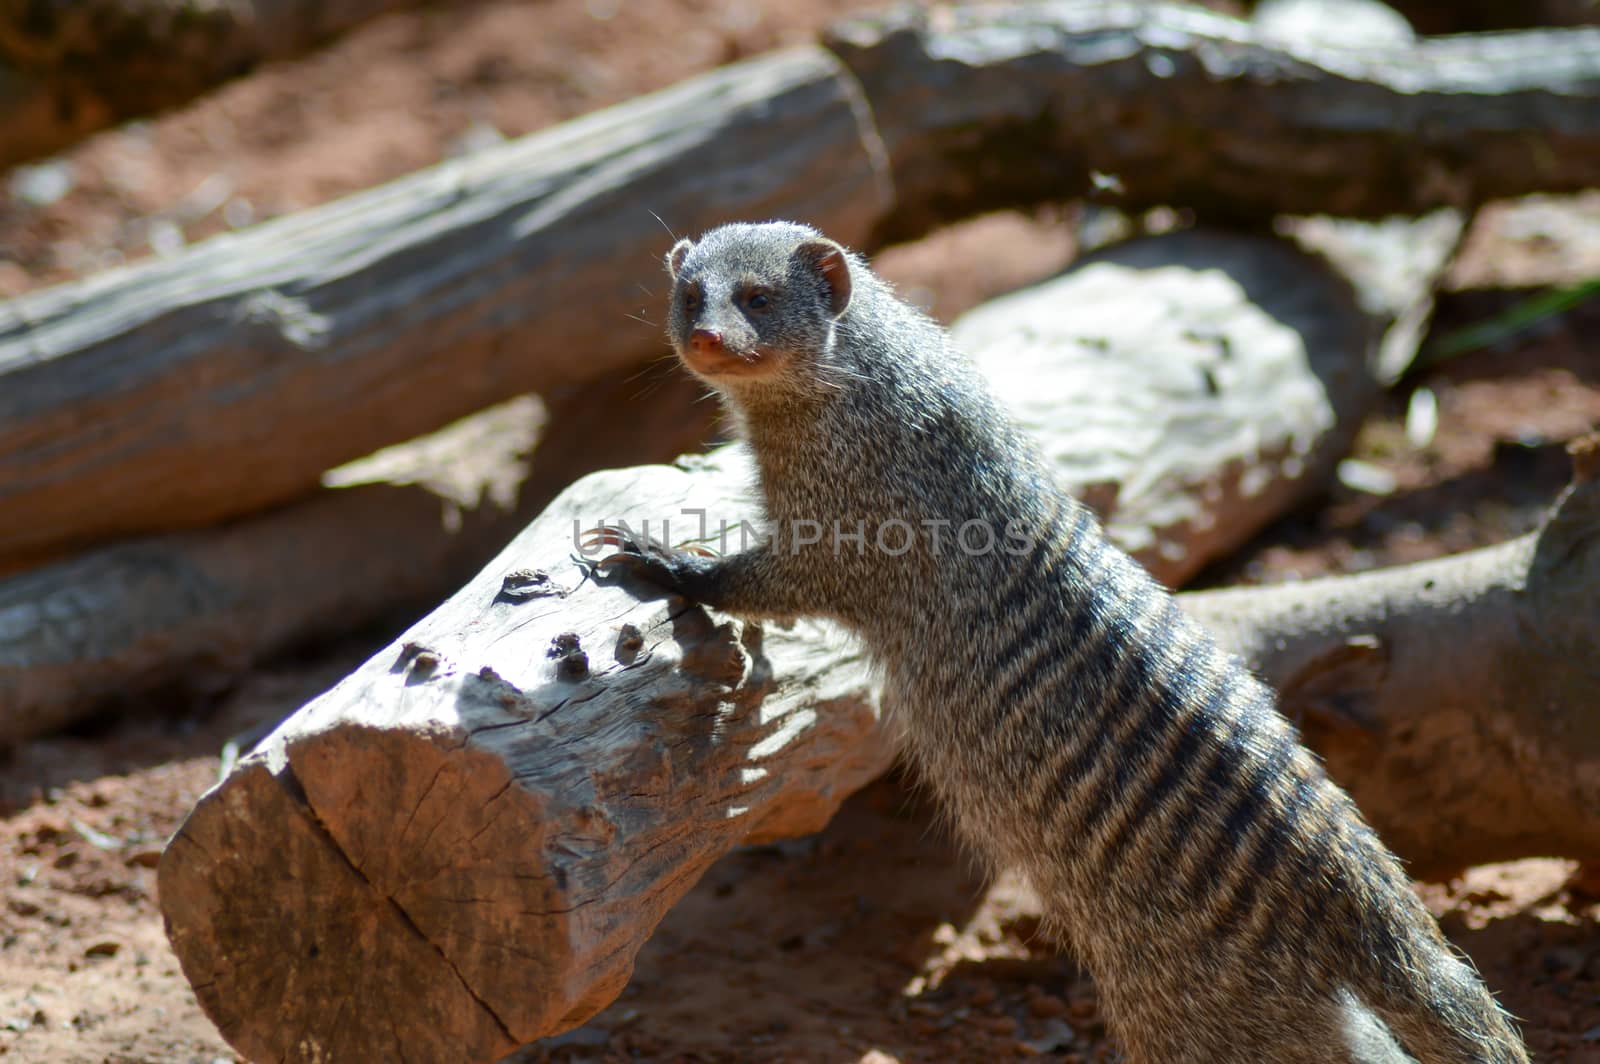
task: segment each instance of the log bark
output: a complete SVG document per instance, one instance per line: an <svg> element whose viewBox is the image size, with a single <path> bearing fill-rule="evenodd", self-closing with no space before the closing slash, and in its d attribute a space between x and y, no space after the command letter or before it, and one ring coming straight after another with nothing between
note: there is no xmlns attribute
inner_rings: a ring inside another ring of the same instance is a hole
<svg viewBox="0 0 1600 1064"><path fill-rule="evenodd" d="M1300 720L1307 740L1387 841L1421 878L1446 878L1471 865L1535 856L1563 856L1593 862L1600 859L1600 686L1595 657L1600 631L1600 437L1580 457L1575 481L1539 531L1501 545L1448 558L1348 577L1183 595L1183 605L1281 691L1283 712Z"/></svg>
<svg viewBox="0 0 1600 1064"><path fill-rule="evenodd" d="M385 12L417 6L421 0L344 0L310 4L251 0L221 4L197 4L189 0L95 0L72 3L35 3L7 0L0 4L0 169L60 151L83 137L115 123L186 103L207 91L266 62L294 58Z"/></svg>
<svg viewBox="0 0 1600 1064"><path fill-rule="evenodd" d="M972 213L1083 195L1129 210L1180 204L1207 219L1259 220L1280 213L1371 217L1418 213L1441 206L1469 207L1533 190L1576 191L1596 184L1600 133L1600 30L1586 29L1432 39L1380 48L1263 38L1250 22L1167 4L1072 2L1055 4L909 9L846 21L832 28L826 42L860 80L891 164L897 195L895 209L875 230L875 241L899 240Z"/></svg>
<svg viewBox="0 0 1600 1064"><path fill-rule="evenodd" d="M1303 227L1302 237L1340 262L1337 273L1282 242L1194 233L1136 242L1103 252L1076 270L1071 284L1015 295L973 313L957 327L960 339L984 361L1024 422L1049 445L1061 472L1110 517L1112 535L1175 583L1237 544L1291 503L1337 457L1392 370L1409 362L1437 278L1461 229L1453 218L1441 217L1413 225ZM395 450L402 468L367 475L368 482L223 527L124 543L0 581L0 746L60 727L105 705L148 693L208 694L250 665L287 647L443 599L573 478L594 468L664 459L694 448L709 435L710 406L687 376L661 367L653 384L624 377L590 386L557 408L520 486L492 506L475 487L446 491L423 482L472 453L505 448L493 438L524 431L515 421L444 444L426 441ZM460 527L447 527L440 510L455 514Z"/></svg>
<svg viewBox="0 0 1600 1064"><path fill-rule="evenodd" d="M370 1059L402 1044L409 1060L489 1060L518 1044L583 1022L621 991L636 953L667 908L729 847L816 829L846 796L889 763L867 669L838 632L816 623L766 631L642 589L588 583L571 557L577 530L616 520L674 541L701 538L700 521L729 550L754 511L747 458L733 447L673 466L602 472L575 484L460 592L328 693L293 715L195 808L161 860L160 894L172 944L206 1011L243 1055L264 1059ZM1063 478L1111 511L1111 528L1167 579L1192 569L1280 507L1333 457L1380 384L1367 369L1383 336L1348 285L1319 260L1272 239L1184 233L1106 249L1056 280L969 314L953 330L1054 458ZM363 1003L357 1023L345 1003Z"/></svg>
<svg viewBox="0 0 1600 1064"><path fill-rule="evenodd" d="M1248 23L1167 6L1065 4L940 12L926 22L883 20L848 23L830 41L850 70L820 48L800 49L729 67L657 94L289 218L199 244L177 256L33 294L0 308L0 573L109 538L208 524L308 494L326 469L516 394L567 386L630 366L661 350L654 320L660 256L672 239L651 212L680 234L733 218L795 216L865 249L975 211L1082 196L1111 174L1123 190L1110 201L1131 209L1165 202L1261 221L1280 211L1378 215L1600 183L1600 35L1593 31L1424 42L1412 50L1374 51L1262 43Z"/></svg>
<svg viewBox="0 0 1600 1064"><path fill-rule="evenodd" d="M572 522L678 513L686 505L742 512L749 471L728 463L598 473L582 482L457 596L274 734L266 752L246 758L213 800L170 844L159 885L171 937L215 1023L249 1059L379 1059L388 1045L404 1045L407 1060L492 1060L532 1037L578 1024L619 994L647 933L715 857L740 842L818 830L842 798L888 766L888 747L874 740L875 707L863 662L816 625L767 633L660 600L642 602L620 588L579 587ZM275 924L278 959L255 954ZM363 1017L340 1016L356 1000Z"/></svg>
<svg viewBox="0 0 1600 1064"><path fill-rule="evenodd" d="M327 469L524 392L550 392L625 370L662 352L657 306L671 231L692 232L730 218L784 215L818 224L846 242L859 242L887 204L888 188L865 145L859 99L833 59L813 48L753 60L499 148L237 234L211 239L180 255L22 297L0 310L0 512L0 570L99 539L208 523L309 494Z"/></svg>
<svg viewBox="0 0 1600 1064"><path fill-rule="evenodd" d="M548 412L530 398L494 409L442 432L377 456L313 498L221 527L147 538L112 546L0 580L0 748L60 728L97 711L147 701L153 692L189 700L210 696L232 684L248 667L314 640L421 614L466 579L545 507L572 479L597 468L668 459L701 446L713 429L710 407L695 402L702 392L685 377L671 377L648 389L628 376L587 385Z"/></svg>

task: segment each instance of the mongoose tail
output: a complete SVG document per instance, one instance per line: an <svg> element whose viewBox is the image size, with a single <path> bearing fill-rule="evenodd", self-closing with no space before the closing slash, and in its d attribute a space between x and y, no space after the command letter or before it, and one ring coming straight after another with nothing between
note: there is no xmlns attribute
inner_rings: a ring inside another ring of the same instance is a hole
<svg viewBox="0 0 1600 1064"><path fill-rule="evenodd" d="M1276 710L1271 693L1181 613L1173 598L1104 536L1089 510L1058 489L1041 456L998 407L977 371L934 322L904 303L857 257L803 225L727 225L672 248L669 335L684 364L720 392L756 458L771 540L720 559L637 548L606 558L709 605L755 618L831 617L859 633L885 675L885 695L906 747L968 843L996 866L1021 866L1040 892L1050 923L1079 949L1098 982L1111 1025L1135 1060L1164 1064L1229 1062L1524 1062L1520 1039L1471 970L1454 955L1390 854Z"/></svg>

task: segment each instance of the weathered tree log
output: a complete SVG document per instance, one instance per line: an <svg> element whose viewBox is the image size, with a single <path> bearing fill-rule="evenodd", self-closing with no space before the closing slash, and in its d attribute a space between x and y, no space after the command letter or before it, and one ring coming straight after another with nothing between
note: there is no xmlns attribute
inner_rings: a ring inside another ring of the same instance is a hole
<svg viewBox="0 0 1600 1064"><path fill-rule="evenodd" d="M695 402L702 391L685 377L669 377L650 387L625 377L588 384L546 413L532 398L502 406L361 464L371 468L307 499L227 526L132 540L0 580L0 748L154 691L192 699L224 689L243 671L274 653L390 619L421 614L473 573L576 477L596 469L671 458L701 446L712 432L711 409Z"/></svg>
<svg viewBox="0 0 1600 1064"><path fill-rule="evenodd" d="M797 216L863 248L992 206L1064 200L1115 176L1124 208L1170 203L1259 220L1281 211L1377 215L1518 193L1600 185L1600 34L1582 31L1419 43L1414 50L1368 52L1257 42L1250 24L1183 8L1071 3L969 11L941 9L928 25L883 20L848 24L832 42L855 76L822 49L801 49L726 68L666 91L298 215L197 245L180 255L23 297L0 309L0 572L101 539L208 523L307 494L325 469L522 392L547 390L630 367L660 349L654 318L659 254L671 240L650 212L681 233L735 217Z"/></svg>
<svg viewBox="0 0 1600 1064"><path fill-rule="evenodd" d="M1178 581L1278 512L1335 456L1378 390L1362 345L1376 346L1379 367L1402 368L1415 348L1418 322L1460 227L1443 216L1420 225L1336 228L1309 236L1357 280L1354 293L1302 256L1272 242L1186 235L1129 244L1100 256L1135 272L1092 274L1055 307L1029 294L976 313L961 327L969 347L1008 369L996 376L1091 499L1113 512L1113 533ZM436 494L395 484L336 492L231 525L116 546L0 580L0 745L59 727L107 702L154 688L203 692L286 646L445 596L574 476L596 467L665 459L702 440L710 406L693 407L687 378L669 373L661 391L624 380L597 384L558 408L515 509L454 503L466 515L453 533L439 520ZM1203 399L1208 416L1192 420L1179 396L1203 386L1209 375L1226 383ZM1232 281L1162 273L1163 264L1221 267ZM1183 425L1174 436L1162 431L1175 418ZM1362 260L1363 239L1376 244Z"/></svg>
<svg viewBox="0 0 1600 1064"><path fill-rule="evenodd" d="M901 239L974 212L1087 195L1133 211L1167 203L1191 207L1203 218L1261 219L1276 213L1374 217L1422 212L1445 204L1465 208L1532 190L1574 191L1595 185L1600 161L1600 30L1584 29L1436 39L1385 48L1262 39L1252 24L1186 6L1099 1L910 10L841 22L826 41L860 80L891 163L897 195L894 211L878 224L875 241Z"/></svg>
<svg viewBox="0 0 1600 1064"><path fill-rule="evenodd" d="M422 624L291 720L229 776L168 846L159 886L170 936L213 1021L250 1059L362 1060L398 1043L412 1061L493 1060L522 1042L583 1021L619 993L651 928L715 857L742 841L816 830L845 796L887 767L888 749L873 739L875 711L863 663L816 625L769 633L611 588L579 587L572 523L625 518L682 520L681 507L706 506L715 514L746 513L747 468L725 461L687 471L658 467L594 474L566 495L493 564ZM278 960L254 953L270 936L278 941ZM345 1003L360 1000L363 1017L344 1015Z"/></svg>
<svg viewBox="0 0 1600 1064"><path fill-rule="evenodd" d="M1193 233L1136 242L1105 252L1066 285L997 301L958 326L965 344L996 369L996 382L1054 453L1063 473L1112 516L1112 533L1175 582L1237 544L1286 506L1338 456L1390 371L1409 361L1429 292L1460 232L1456 220L1442 216L1416 225L1333 228L1306 238L1336 257L1355 290L1304 255L1279 242ZM205 691L283 647L445 597L575 476L598 467L666 459L700 443L711 411L687 377L662 365L658 384L621 380L596 384L557 408L514 506L473 506L474 492L450 504L465 516L453 532L440 521L438 494L400 485L415 475L379 472L378 486L339 491L230 525L116 546L0 580L0 745L59 727L107 702L150 690ZM423 462L436 468L456 460L448 450Z"/></svg>
<svg viewBox="0 0 1600 1064"><path fill-rule="evenodd" d="M774 631L719 618L696 606L586 581L570 557L578 530L617 519L673 541L701 538L700 509L714 544L737 550L740 523L754 517L747 460L733 447L679 465L597 473L573 486L460 592L331 691L290 718L196 807L162 859L159 892L173 945L206 1011L241 1053L259 1059L368 1059L399 1043L410 1060L488 1060L518 1044L583 1022L622 989L636 953L668 906L732 845L810 830L888 762L866 669L833 629L811 623ZM1112 512L1111 528L1168 580L1188 571L1282 505L1343 447L1351 410L1366 406L1379 387L1366 368L1382 337L1345 283L1317 260L1278 240L1183 233L1106 249L1057 280L981 308L954 329L1071 483ZM359 1023L343 1003L361 1001Z"/></svg>
<svg viewBox="0 0 1600 1064"><path fill-rule="evenodd" d="M186 103L204 92L265 62L299 57L340 34L384 12L417 6L422 0L338 0L312 4L253 1L198 5L191 0L94 0L72 3L30 3L7 0L0 4L0 169L59 151L87 135L121 121Z"/></svg>
<svg viewBox="0 0 1600 1064"><path fill-rule="evenodd" d="M1600 437L1577 455L1575 481L1540 531L1492 548L1372 573L1275 586L1182 595L1185 609L1215 631L1282 693L1283 710L1301 721L1306 737L1384 837L1421 877L1444 878L1470 865L1548 854L1600 861L1600 681L1595 652L1600 636Z"/></svg>
<svg viewBox="0 0 1600 1064"><path fill-rule="evenodd" d="M860 242L890 196L866 146L860 98L828 54L806 48L758 59L328 205L199 244L182 255L25 296L0 309L0 538L0 566L98 539L211 522L307 494L329 468L524 392L544 392L609 375L660 354L661 259L673 236L733 217L791 216L816 223L846 241Z"/></svg>

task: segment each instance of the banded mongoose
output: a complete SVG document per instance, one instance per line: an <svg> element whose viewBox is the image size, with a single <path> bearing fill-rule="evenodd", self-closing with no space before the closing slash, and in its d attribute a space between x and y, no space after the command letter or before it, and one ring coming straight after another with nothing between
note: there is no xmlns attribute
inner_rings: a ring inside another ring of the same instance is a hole
<svg viewBox="0 0 1600 1064"><path fill-rule="evenodd" d="M1521 1039L1473 971L1452 951L1390 853L1276 710L1273 694L1193 623L1137 563L1107 542L1088 509L1058 488L1037 450L1006 417L974 368L936 323L897 298L860 258L807 226L774 223L724 226L671 249L669 337L684 365L719 392L756 460L771 540L716 558L619 537L601 566L625 568L707 605L752 618L831 617L859 634L885 678L885 699L906 749L970 846L995 866L1021 867L1039 892L1051 927L1075 947L1096 979L1109 1024L1133 1062L1184 1062L1525 1062Z"/></svg>

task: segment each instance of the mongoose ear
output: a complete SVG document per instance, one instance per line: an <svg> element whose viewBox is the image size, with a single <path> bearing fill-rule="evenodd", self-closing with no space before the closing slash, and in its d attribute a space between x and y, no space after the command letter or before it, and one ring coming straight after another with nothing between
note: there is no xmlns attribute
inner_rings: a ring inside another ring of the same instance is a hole
<svg viewBox="0 0 1600 1064"><path fill-rule="evenodd" d="M695 246L692 240L685 238L679 240L673 247L666 257L666 267L669 274L675 280L687 255Z"/></svg>
<svg viewBox="0 0 1600 1064"><path fill-rule="evenodd" d="M801 244L794 253L822 278L829 290L832 315L837 317L843 314L849 305L852 293L852 279L848 258L843 248L832 241L816 240Z"/></svg>

